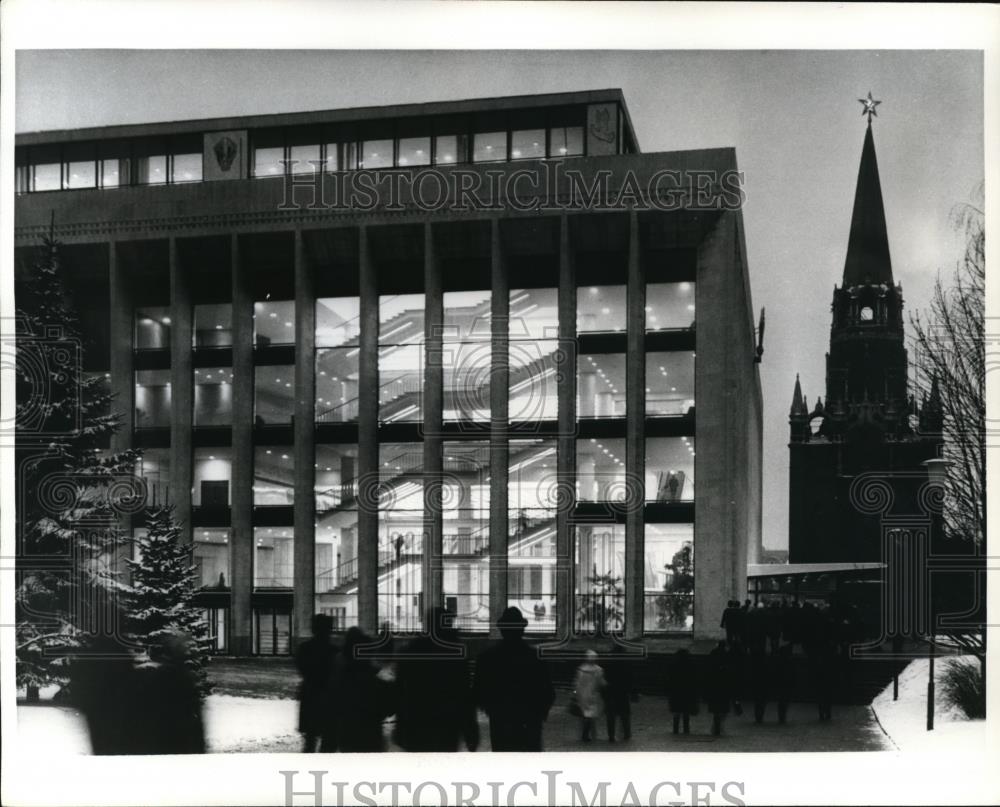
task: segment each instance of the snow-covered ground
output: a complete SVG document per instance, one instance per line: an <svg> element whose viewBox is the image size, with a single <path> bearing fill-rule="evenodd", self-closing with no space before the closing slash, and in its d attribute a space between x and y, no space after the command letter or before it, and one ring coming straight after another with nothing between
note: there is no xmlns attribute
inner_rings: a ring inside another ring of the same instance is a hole
<svg viewBox="0 0 1000 807"><path fill-rule="evenodd" d="M297 702L292 700L273 700L210 694L205 703L204 718L207 744L211 752L263 752L287 748L289 743L299 744L297 728ZM18 708L18 742L21 748L45 749L45 753L55 755L90 754L90 743L84 719L77 710L69 706L20 704Z"/></svg>
<svg viewBox="0 0 1000 807"><path fill-rule="evenodd" d="M903 751L924 751L946 749L950 752L959 751L964 747L980 750L987 741L986 720L968 720L961 711L947 705L943 697L941 678L949 660L938 658L935 668L935 727L933 731L926 731L927 686L929 671L929 660L919 659L911 662L899 676L899 698L894 702L892 682L873 700L872 707L882 727L897 747Z"/></svg>

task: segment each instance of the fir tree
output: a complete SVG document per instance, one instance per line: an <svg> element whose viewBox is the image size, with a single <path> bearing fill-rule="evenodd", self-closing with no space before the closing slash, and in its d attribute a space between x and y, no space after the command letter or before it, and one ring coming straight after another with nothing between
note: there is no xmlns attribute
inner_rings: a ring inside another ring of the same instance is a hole
<svg viewBox="0 0 1000 807"><path fill-rule="evenodd" d="M165 645L179 635L186 638L185 664L203 693L208 691L205 672L210 646L208 627L194 601L197 585L191 545L182 541L180 527L175 523L172 506L157 506L147 512L147 536L134 539L136 560L127 560L132 579L126 599L128 606L128 631L133 640L145 647L151 658L159 658Z"/></svg>
<svg viewBox="0 0 1000 807"><path fill-rule="evenodd" d="M101 376L86 376L82 370L83 349L78 320L64 283L58 244L51 236L43 239L33 266L21 272L17 286L17 336L15 448L18 488L16 518L18 542L16 605L17 681L33 698L41 685L64 682L66 655L100 631L115 632L114 614L121 591L116 558L123 542L118 519L138 501L130 483L137 452L109 452L110 438L119 426L119 417L111 413L112 399Z"/></svg>

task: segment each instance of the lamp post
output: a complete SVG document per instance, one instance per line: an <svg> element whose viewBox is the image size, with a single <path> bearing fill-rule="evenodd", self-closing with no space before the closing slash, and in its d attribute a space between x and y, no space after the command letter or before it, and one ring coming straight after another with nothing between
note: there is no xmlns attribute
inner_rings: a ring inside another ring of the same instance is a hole
<svg viewBox="0 0 1000 807"><path fill-rule="evenodd" d="M930 608L929 667L929 674L927 688L927 708L926 729L929 731L934 729L935 680L935 658L936 654L935 637L936 624L932 598L929 602ZM944 487L947 477L947 472L950 462L940 458L925 460L922 464L927 470L930 484L940 488L943 497ZM933 538L933 520L930 538Z"/></svg>

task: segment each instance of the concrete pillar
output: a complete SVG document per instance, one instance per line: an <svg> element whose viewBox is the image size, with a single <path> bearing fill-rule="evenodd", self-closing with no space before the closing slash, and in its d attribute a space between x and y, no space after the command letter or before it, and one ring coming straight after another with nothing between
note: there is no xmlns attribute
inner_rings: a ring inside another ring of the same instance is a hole
<svg viewBox="0 0 1000 807"><path fill-rule="evenodd" d="M627 295L626 414L626 488L629 498L626 516L625 547L625 634L627 639L640 639L643 633L644 565L645 392L645 277L642 264L639 232L638 213L632 210L629 214L629 230Z"/></svg>
<svg viewBox="0 0 1000 807"><path fill-rule="evenodd" d="M179 256L177 239L171 236L168 241L168 254L171 297L170 313L171 319L170 345L171 349L170 476L170 500L174 507L175 518L181 529L182 540L188 542L192 540L191 518L193 473L192 460L193 375L192 346L193 309L188 271Z"/></svg>
<svg viewBox="0 0 1000 807"><path fill-rule="evenodd" d="M378 436L378 352L379 304L376 266L371 254L368 227L362 226L359 233L360 309L359 365L358 464L359 491L358 496L358 604L359 626L372 635L379 625L378 603L378 485L379 463Z"/></svg>
<svg viewBox="0 0 1000 807"><path fill-rule="evenodd" d="M423 405L424 431L423 455L424 503L424 534L422 566L423 611L443 604L443 579L442 556L443 520L441 491L443 454L443 365L442 361L443 297L442 277L434 246L432 225L427 222L424 227L425 332L425 367Z"/></svg>
<svg viewBox="0 0 1000 807"><path fill-rule="evenodd" d="M295 377L294 444L293 452L294 470L294 594L295 634L299 640L310 637L311 618L315 610L315 528L316 518L315 495L315 288L312 266L308 263L302 231L296 229L294 244L295 300Z"/></svg>
<svg viewBox="0 0 1000 807"><path fill-rule="evenodd" d="M558 320L560 345L562 356L557 382L558 416L557 456L558 500L556 518L556 591L555 628L557 637L569 638L572 634L576 609L573 583L574 541L572 516L576 501L575 491L577 418L576 407L577 346L576 335L577 297L575 270L568 216L562 215L560 219L559 251Z"/></svg>
<svg viewBox="0 0 1000 807"><path fill-rule="evenodd" d="M751 359L732 350L732 319L740 321L740 311L728 311L737 277L731 270L737 247L734 214L723 212L698 248L696 298L698 355L695 368L696 436L695 476L696 480L694 564L695 584L694 635L696 639L721 638L723 634L719 626L720 614L730 598L740 599L745 588L746 568L742 569L740 583L734 580L734 543L737 529L745 530L749 525L736 525L731 486L735 473L732 469L734 441L730 411L743 403L733 401L729 379L733 378L733 362Z"/></svg>
<svg viewBox="0 0 1000 807"><path fill-rule="evenodd" d="M508 603L508 515L509 439L508 425L509 407L509 281L503 255L499 220L491 220L491 379L490 479L489 587L490 635L499 639L496 623Z"/></svg>
<svg viewBox="0 0 1000 807"><path fill-rule="evenodd" d="M253 412L254 406L253 303L250 273L241 260L239 235L231 236L230 258L232 291L233 374L232 463L232 492L230 553L231 573L231 648L234 655L249 655L252 651L252 620L251 597L253 586L254 559L253 520Z"/></svg>
<svg viewBox="0 0 1000 807"><path fill-rule="evenodd" d="M111 392L115 396L112 408L121 416L121 427L111 436L111 451L116 452L132 449L135 420L134 391L134 311L133 288L128 276L128 270L121 259L117 242L111 241L108 245L108 258L110 301L110 320L109 325L110 347L110 380ZM157 497L162 501L162 491Z"/></svg>

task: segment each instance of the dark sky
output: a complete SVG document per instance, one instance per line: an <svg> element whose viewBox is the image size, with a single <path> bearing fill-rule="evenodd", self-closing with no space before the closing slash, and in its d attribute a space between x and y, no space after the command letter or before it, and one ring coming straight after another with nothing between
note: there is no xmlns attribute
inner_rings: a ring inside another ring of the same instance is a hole
<svg viewBox="0 0 1000 807"><path fill-rule="evenodd" d="M902 284L908 312L926 305L936 271L953 267L961 248L950 221L954 205L971 199L984 176L982 55L976 51L238 51L18 51L16 62L16 130L21 131L99 125L615 87L623 89L643 152L733 146L746 179L745 223L754 306L767 308L766 352L761 370L765 405L764 456L764 545L779 548L787 545L787 417L796 371L811 405L824 391L824 356L828 343L831 293L843 270L854 188L865 127L858 98L870 91L882 102L874 129L895 279Z"/></svg>

